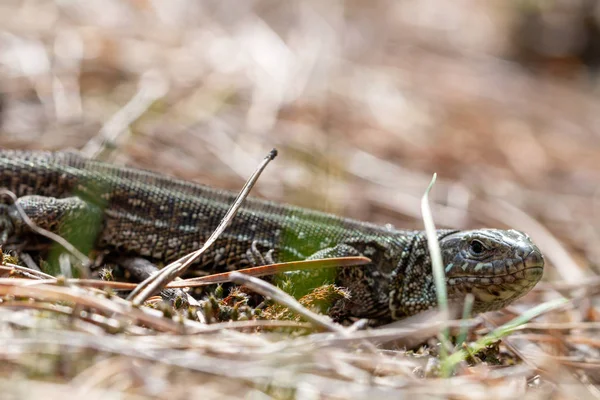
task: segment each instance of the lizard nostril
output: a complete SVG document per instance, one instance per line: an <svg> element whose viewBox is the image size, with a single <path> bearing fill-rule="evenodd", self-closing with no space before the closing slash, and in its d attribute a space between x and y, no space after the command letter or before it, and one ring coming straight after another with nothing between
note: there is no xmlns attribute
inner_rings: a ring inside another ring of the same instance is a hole
<svg viewBox="0 0 600 400"><path fill-rule="evenodd" d="M541 267L545 266L544 265L544 260L542 255L540 251L538 250L533 250L525 257L524 262L526 268Z"/></svg>

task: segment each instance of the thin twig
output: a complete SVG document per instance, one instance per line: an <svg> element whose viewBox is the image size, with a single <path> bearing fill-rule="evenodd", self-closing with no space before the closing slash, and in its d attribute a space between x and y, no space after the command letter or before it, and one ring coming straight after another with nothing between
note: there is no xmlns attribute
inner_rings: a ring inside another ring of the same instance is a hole
<svg viewBox="0 0 600 400"><path fill-rule="evenodd" d="M10 263L5 263L4 266L0 266L1 269L8 268L13 269L29 273L30 274L36 276L37 279L55 279L57 278L53 276L45 273L41 271L22 266Z"/></svg>
<svg viewBox="0 0 600 400"><path fill-rule="evenodd" d="M341 257L326 259L306 260L281 263L243 269L239 271L245 275L257 277L267 276L292 271L334 268L355 266L366 265L372 261L368 258L360 256L354 257ZM231 272L213 274L201 277L186 279L176 282L170 283L168 287L172 288L179 287L192 287L231 282Z"/></svg>

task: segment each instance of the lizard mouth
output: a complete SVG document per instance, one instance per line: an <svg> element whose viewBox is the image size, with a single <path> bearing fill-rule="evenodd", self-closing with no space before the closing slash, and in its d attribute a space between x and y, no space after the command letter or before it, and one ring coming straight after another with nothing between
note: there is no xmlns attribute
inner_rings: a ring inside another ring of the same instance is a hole
<svg viewBox="0 0 600 400"><path fill-rule="evenodd" d="M491 275L475 276L471 275L457 276L447 278L447 284L450 286L456 286L464 283L482 285L495 285L510 284L520 282L532 282L533 284L537 283L542 276L543 272L543 266L533 266L531 267L527 267L516 272L499 275Z"/></svg>
<svg viewBox="0 0 600 400"><path fill-rule="evenodd" d="M531 266L513 273L500 275L481 277L466 276L456 277L448 279L448 287L449 295L458 299L463 297L466 293L472 293L475 297L475 302L473 308L473 312L483 312L502 308L507 304L523 296L530 291L541 278L543 273L543 266Z"/></svg>

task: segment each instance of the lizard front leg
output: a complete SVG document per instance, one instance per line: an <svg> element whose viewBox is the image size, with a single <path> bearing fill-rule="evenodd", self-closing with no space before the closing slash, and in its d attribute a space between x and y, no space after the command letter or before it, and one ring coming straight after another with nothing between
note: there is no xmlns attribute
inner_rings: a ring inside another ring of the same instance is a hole
<svg viewBox="0 0 600 400"><path fill-rule="evenodd" d="M84 252L91 250L95 244L96 238L102 227L102 210L97 206L87 202L78 197L58 198L33 195L19 197L14 204L2 204L0 208L0 243L5 243L12 236L24 236L32 233L30 225L58 234ZM29 221L21 215L25 214Z"/></svg>
<svg viewBox="0 0 600 400"><path fill-rule="evenodd" d="M349 267L342 267L334 269L301 271L294 280L297 286L308 285L313 289L321 285L334 283L349 290L351 297L338 299L330 307L329 315L336 321L342 321L351 316L365 318L375 318L387 309L387 298L384 294L388 292L377 289L380 280L375 275L375 266L371 264L361 266ZM356 248L348 244L338 244L338 245L320 250L310 256L306 260L314 260L341 257L363 256L363 254Z"/></svg>

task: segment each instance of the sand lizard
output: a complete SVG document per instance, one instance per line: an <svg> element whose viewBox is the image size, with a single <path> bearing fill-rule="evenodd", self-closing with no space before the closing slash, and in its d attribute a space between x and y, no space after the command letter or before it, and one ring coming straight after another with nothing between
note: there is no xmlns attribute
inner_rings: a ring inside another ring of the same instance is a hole
<svg viewBox="0 0 600 400"><path fill-rule="evenodd" d="M198 248L214 229L235 197L234 193L176 179L147 171L90 160L69 152L40 152L0 150L0 185L19 195L18 202L38 226L63 234L72 240L83 239L91 247L167 263ZM293 206L248 197L231 225L199 262L196 268L203 271L220 272L275 262L343 256L363 255L373 260L367 267L337 268L333 278L337 284L349 289L351 297L340 301L331 308L330 315L337 319L356 317L384 320L400 319L435 306L437 302L425 232L394 229ZM450 300L461 301L468 292L474 295L474 313L498 309L527 293L542 277L544 262L542 254L526 234L513 230L478 229L468 231L438 230ZM14 207L7 202L0 207L0 238L3 242L9 237L26 233L27 229Z"/></svg>

